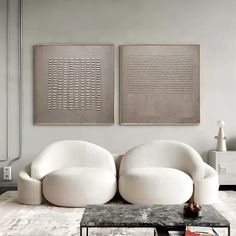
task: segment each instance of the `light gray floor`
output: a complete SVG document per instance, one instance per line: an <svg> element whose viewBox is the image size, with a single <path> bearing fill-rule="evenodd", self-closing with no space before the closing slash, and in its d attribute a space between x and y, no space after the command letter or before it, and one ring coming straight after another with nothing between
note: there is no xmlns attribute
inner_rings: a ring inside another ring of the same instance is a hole
<svg viewBox="0 0 236 236"><path fill-rule="evenodd" d="M0 196L0 236L79 236L79 225L84 209L82 208L67 208L48 205L30 206L18 204L16 200L16 194L16 191L7 192ZM219 202L213 206L222 213L231 223L231 236L236 236L236 191L221 191ZM129 235L144 236L153 235L153 230L147 229L104 229L92 231L90 235L95 235L99 236L108 235L112 236L125 235ZM225 233L221 231L221 235L225 235Z"/></svg>

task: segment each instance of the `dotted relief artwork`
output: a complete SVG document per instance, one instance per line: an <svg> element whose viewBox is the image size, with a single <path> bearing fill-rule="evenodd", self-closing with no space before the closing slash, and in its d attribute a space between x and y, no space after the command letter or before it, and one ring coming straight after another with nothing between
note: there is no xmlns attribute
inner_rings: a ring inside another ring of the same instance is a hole
<svg viewBox="0 0 236 236"><path fill-rule="evenodd" d="M200 122L200 98L199 67L200 49L199 45L125 45L120 47L121 61L120 69L121 91L120 114L120 124L194 124Z"/></svg>
<svg viewBox="0 0 236 236"><path fill-rule="evenodd" d="M113 45L92 46L62 45L36 45L35 50L35 112L34 120L36 124L42 124L46 125L55 124L106 124L113 123L114 119L113 114L114 113L113 106Z"/></svg>

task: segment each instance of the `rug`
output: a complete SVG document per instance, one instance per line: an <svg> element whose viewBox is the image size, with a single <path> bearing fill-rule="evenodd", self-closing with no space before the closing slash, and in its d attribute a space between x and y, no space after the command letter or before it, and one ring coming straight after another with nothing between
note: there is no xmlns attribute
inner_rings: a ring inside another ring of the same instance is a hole
<svg viewBox="0 0 236 236"><path fill-rule="evenodd" d="M16 199L17 191L10 191L0 195L0 236L79 236L79 228L80 222L85 208L70 208L54 206L46 203L41 205L35 206L22 205L17 203ZM212 205L231 222L231 236L236 236L236 191L221 191L220 196L219 203ZM101 236L105 235L114 236L126 235L131 236L146 236L153 235L153 229L123 229L117 228L115 229L95 229L88 235L93 235ZM219 235L225 236L225 230L221 230Z"/></svg>

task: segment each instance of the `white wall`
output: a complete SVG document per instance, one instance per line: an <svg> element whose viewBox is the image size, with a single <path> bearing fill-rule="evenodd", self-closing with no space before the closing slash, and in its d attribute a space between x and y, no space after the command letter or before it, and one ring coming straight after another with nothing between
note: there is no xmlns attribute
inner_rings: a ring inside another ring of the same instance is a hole
<svg viewBox="0 0 236 236"><path fill-rule="evenodd" d="M13 164L14 180L19 170L27 163L31 161L42 148L55 141L65 139L77 139L86 140L102 146L114 153L123 153L132 146L155 139L172 139L182 141L191 145L206 158L206 152L215 147L214 137L217 133L216 120L223 119L226 123L225 133L232 141L236 136L236 19L235 15L236 9L236 1L232 0L177 0L69 0L24 0L23 13L23 69L24 107L24 158ZM57 126L33 126L33 52L32 45L40 43L115 43L115 124L111 126ZM118 121L119 108L118 103L119 84L118 63L118 44L134 44L138 43L179 44L200 44L201 48L201 124L196 126L119 126ZM10 148L14 153L14 144ZM2 101L2 92L0 96Z"/></svg>
<svg viewBox="0 0 236 236"><path fill-rule="evenodd" d="M6 105L7 101L6 96L7 85L6 81L7 73L7 56L6 58L7 52L7 14L6 10L7 8L7 4L6 0L2 0L1 2L0 0L0 77L0 105L2 113L0 116L0 134L1 132L0 139L0 159L5 159L6 149Z"/></svg>

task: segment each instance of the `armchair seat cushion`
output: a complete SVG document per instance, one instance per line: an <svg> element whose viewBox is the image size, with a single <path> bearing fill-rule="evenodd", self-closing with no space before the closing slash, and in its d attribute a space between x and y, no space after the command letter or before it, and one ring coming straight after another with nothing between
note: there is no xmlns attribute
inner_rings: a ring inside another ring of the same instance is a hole
<svg viewBox="0 0 236 236"><path fill-rule="evenodd" d="M61 169L57 170L47 175L43 180L43 194L46 199L50 202L56 205L62 206L73 207L82 207L88 204L103 204L112 199L116 192L117 186L116 178L114 174L110 171L106 169L93 167L68 167Z"/></svg>
<svg viewBox="0 0 236 236"><path fill-rule="evenodd" d="M132 168L128 170L120 176L119 181L119 189L120 193L124 199L131 203L136 204L182 204L189 200L193 193L193 182L191 177L182 171L173 168L159 167L141 167L137 168Z"/></svg>

